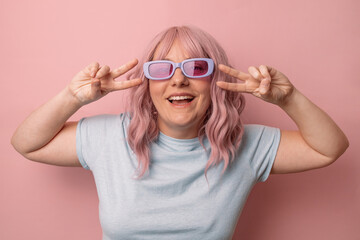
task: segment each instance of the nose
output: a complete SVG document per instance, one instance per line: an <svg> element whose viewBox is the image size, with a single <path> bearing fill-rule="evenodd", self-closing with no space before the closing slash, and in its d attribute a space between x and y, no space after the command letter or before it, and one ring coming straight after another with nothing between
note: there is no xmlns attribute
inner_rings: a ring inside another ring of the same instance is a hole
<svg viewBox="0 0 360 240"><path fill-rule="evenodd" d="M172 87L173 86L179 86L177 87L183 86L187 86L189 83L188 79L182 72L180 68L176 68L174 74L170 79Z"/></svg>

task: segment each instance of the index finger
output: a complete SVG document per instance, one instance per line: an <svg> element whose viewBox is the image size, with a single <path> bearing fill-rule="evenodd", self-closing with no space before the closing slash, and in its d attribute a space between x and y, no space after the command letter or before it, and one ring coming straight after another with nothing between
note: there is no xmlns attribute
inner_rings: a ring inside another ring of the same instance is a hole
<svg viewBox="0 0 360 240"><path fill-rule="evenodd" d="M127 72L138 64L138 60L136 59L134 59L116 69L112 71L111 72L111 77L114 79L122 75Z"/></svg>
<svg viewBox="0 0 360 240"><path fill-rule="evenodd" d="M142 84L142 79L138 78L134 79L133 79L122 81L114 81L113 84L112 91L123 90L129 88L134 87L138 85Z"/></svg>
<svg viewBox="0 0 360 240"><path fill-rule="evenodd" d="M245 81L248 79L248 74L245 73L237 70L228 66L221 64L218 65L219 70L220 70L225 73L240 80Z"/></svg>
<svg viewBox="0 0 360 240"><path fill-rule="evenodd" d="M237 92L248 92L245 84L243 83L232 83L219 81L215 83L217 84L217 86L225 90L227 90Z"/></svg>

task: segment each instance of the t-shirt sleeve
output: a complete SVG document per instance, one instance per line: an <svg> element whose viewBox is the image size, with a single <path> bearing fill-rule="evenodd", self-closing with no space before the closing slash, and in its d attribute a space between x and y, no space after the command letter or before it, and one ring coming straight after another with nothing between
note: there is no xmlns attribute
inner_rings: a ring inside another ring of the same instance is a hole
<svg viewBox="0 0 360 240"><path fill-rule="evenodd" d="M86 141L88 133L87 132L87 122L88 122L86 118L82 118L78 123L76 131L76 149L78 158L83 168L90 170L90 169L86 161L85 160L86 156L86 152L84 148L86 148L86 144L83 143L86 142Z"/></svg>
<svg viewBox="0 0 360 240"><path fill-rule="evenodd" d="M114 139L114 135L118 134L119 122L119 115L99 115L95 116L83 118L78 122L76 133L76 149L78 158L84 169L93 170L98 163L107 157L106 155L108 151L109 139Z"/></svg>
<svg viewBox="0 0 360 240"><path fill-rule="evenodd" d="M251 167L254 171L256 176L257 182L262 182L266 181L271 171L277 152L280 141L281 134L280 129L261 125L251 124L253 125L245 125L245 131L242 139L246 142L248 159L249 159Z"/></svg>

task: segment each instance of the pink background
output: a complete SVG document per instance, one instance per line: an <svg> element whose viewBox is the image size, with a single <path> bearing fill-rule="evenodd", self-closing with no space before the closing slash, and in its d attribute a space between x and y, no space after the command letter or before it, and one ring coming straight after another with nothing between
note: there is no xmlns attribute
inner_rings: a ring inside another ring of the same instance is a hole
<svg viewBox="0 0 360 240"><path fill-rule="evenodd" d="M95 185L90 171L79 168L58 167L36 163L26 160L10 146L10 139L17 126L36 108L56 94L67 85L74 75L89 63L96 61L114 68L135 57L140 57L148 42L156 33L172 25L193 24L209 32L222 44L234 66L244 71L251 65L267 64L281 70L300 91L331 115L349 138L351 146L341 158L329 167L303 173L271 176L266 183L258 184L251 194L240 219L233 239L273 239L282 240L325 239L329 240L348 239L360 239L360 180L359 143L360 103L359 99L360 53L360 4L357 0L309 1L274 0L170 1L161 0L151 1L91 1L1 0L0 5L0 26L1 108L2 116L1 120L0 203L0 239L101 239L101 229L98 218L98 201ZM279 108L247 95L247 105L244 116L245 123L256 123L294 130L295 125ZM83 108L71 118L77 120L84 116L106 113L118 113L124 110L124 93L116 92L97 102Z"/></svg>

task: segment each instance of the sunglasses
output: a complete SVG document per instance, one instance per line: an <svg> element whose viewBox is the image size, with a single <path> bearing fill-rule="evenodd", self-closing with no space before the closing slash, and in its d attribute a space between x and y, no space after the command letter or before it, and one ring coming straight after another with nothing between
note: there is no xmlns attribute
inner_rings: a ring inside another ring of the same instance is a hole
<svg viewBox="0 0 360 240"><path fill-rule="evenodd" d="M214 69L214 63L212 59L208 58L194 58L188 59L183 61L179 63L175 63L167 60L163 60L151 61L144 63L143 67L144 73L146 78L153 80L163 80L171 78L175 72L176 68L180 68L182 72L186 77L191 78L202 78L211 75Z"/></svg>

